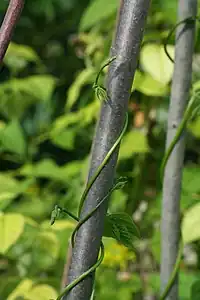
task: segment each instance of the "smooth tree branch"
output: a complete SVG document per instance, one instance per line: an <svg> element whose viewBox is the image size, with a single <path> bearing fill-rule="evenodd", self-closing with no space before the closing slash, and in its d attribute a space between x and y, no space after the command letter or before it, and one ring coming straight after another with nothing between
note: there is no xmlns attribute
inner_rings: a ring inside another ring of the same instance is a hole
<svg viewBox="0 0 200 300"><path fill-rule="evenodd" d="M15 28L21 14L24 4L24 0L10 0L8 8L5 15L4 19L0 28L0 64L1 64L7 49L12 37L13 32Z"/></svg>
<svg viewBox="0 0 200 300"><path fill-rule="evenodd" d="M185 145L185 137L183 135L176 145L168 161L165 169L163 185L162 217L161 226L161 292L164 290L167 283L173 270L177 255L179 246L180 230L180 208L181 186L182 173ZM189 91L191 86L192 68L192 60L194 48L195 22L186 22L177 27L176 34L175 57L175 61L172 85L169 111L168 116L167 136L166 149L168 148L176 133L177 128L181 121L189 96ZM178 22L184 19L192 16L196 16L197 10L197 0L179 0L178 9ZM171 300L178 300L178 277L173 286L166 299Z"/></svg>
<svg viewBox="0 0 200 300"><path fill-rule="evenodd" d="M112 147L119 135L124 125L125 117L127 110L129 97L133 79L137 64L138 57L147 15L149 10L150 0L122 0L118 15L118 19L115 37L111 49L110 57L117 56L116 60L110 64L108 73L106 86L108 94L111 99L112 107L106 103L103 103L98 124L97 123L96 134L93 142L91 163L88 180L92 176L97 168L102 162L108 151ZM72 259L69 272L69 283L79 277L82 273L90 268L96 262L98 255L103 232L104 220L106 214L108 203L104 203L92 217L83 224L78 231L76 236L75 247L73 248ZM113 184L119 147L113 155L93 185L88 194L81 213L81 219L94 209L102 198L105 197ZM64 296L62 300L89 300L93 289L94 276L89 276L73 288L68 295Z"/></svg>

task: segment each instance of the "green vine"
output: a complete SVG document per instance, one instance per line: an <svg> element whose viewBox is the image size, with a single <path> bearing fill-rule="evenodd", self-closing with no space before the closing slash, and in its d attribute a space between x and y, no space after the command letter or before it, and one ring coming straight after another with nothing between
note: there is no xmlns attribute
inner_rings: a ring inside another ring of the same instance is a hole
<svg viewBox="0 0 200 300"><path fill-rule="evenodd" d="M108 162L117 147L121 141L124 135L127 128L128 122L128 113L125 117L125 122L121 132L119 136L111 148L106 155L103 161L87 184L80 201L78 212L78 217L74 216L73 214L57 205L55 207L51 215L51 225L53 225L56 219L58 219L61 213L65 213L71 217L78 222L73 232L71 237L71 241L72 247L74 247L75 239L75 235L78 230L98 209L108 198L114 190L122 188L127 183L127 179L122 177L118 179L108 193L89 214L80 221L80 216L83 205L89 191L99 175ZM139 233L137 228L130 217L124 213L119 216L123 224L122 225L117 225L118 219L115 214L107 214L108 219L111 223L113 236L112 237L123 243L125 245L131 247L132 241L132 237L135 236L139 237ZM72 288L73 288L80 282L85 279L88 275L92 273L96 270L103 260L104 256L104 246L101 241L101 249L99 257L96 263L90 268L75 280L65 287L61 294L58 296L57 300L61 300L63 296L68 294ZM93 85L94 90L98 99L103 100L112 107L111 104L110 98L107 93L106 89L98 84L99 77L103 69L116 59L116 57L112 57L103 66L98 73L95 81ZM123 234L122 230L126 232L126 239L128 235L128 240L123 239Z"/></svg>
<svg viewBox="0 0 200 300"><path fill-rule="evenodd" d="M51 225L53 225L56 219L58 219L61 213L64 213L68 215L78 222L72 234L71 239L72 248L74 247L76 231L89 219L108 198L114 190L121 188L126 184L126 178L119 178L107 194L90 213L80 220L80 216L83 205L89 191L101 172L108 162L117 147L121 141L126 131L128 123L128 114L126 114L124 125L120 134L116 141L106 155L103 161L87 184L80 201L78 212L78 217L77 217L65 209L57 205L52 212L51 219ZM161 165L161 180L163 177L165 167L174 148L182 135L185 128L189 120L197 115L200 109L200 92L196 91L191 98L185 111L184 116L177 130L177 132L174 138L166 152ZM121 214L120 217L123 222L123 231L125 223L129 225L126 229L128 234L128 241L123 238L122 230L117 222L120 220L111 215L107 214L107 218L110 220L114 220L112 225L111 223L113 233L112 237L116 239L125 245L133 249L132 240L133 237L140 237L140 235L137 228L130 217L125 214ZM58 296L56 300L61 300L63 296L68 294L76 285L97 269L103 260L104 256L104 246L101 241L100 254L98 260L94 265L65 287L61 294ZM102 67L98 73L95 81L93 85L94 90L98 99L103 100L112 107L110 98L105 88L99 85L98 82L102 70L116 59L116 56L109 59ZM160 297L160 300L165 300L171 289L175 280L180 265L183 248L183 243L181 238L178 254L174 268L165 290ZM169 59L173 62L173 60L167 51L167 42L177 27L181 24L199 19L198 17L184 19L175 25L175 26L170 32L165 42L164 47L166 53ZM94 297L94 289L91 296ZM130 230L130 223L132 227ZM120 233L121 237L119 239Z"/></svg>

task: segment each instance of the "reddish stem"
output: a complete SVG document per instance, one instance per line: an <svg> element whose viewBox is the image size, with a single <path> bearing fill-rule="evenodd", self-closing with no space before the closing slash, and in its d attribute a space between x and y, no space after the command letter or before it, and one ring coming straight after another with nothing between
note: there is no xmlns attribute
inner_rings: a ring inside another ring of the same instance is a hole
<svg viewBox="0 0 200 300"><path fill-rule="evenodd" d="M19 18L21 14L24 4L24 0L10 0L9 5L7 10L2 24L0 30L0 64L1 64L9 44L12 37L13 32Z"/></svg>

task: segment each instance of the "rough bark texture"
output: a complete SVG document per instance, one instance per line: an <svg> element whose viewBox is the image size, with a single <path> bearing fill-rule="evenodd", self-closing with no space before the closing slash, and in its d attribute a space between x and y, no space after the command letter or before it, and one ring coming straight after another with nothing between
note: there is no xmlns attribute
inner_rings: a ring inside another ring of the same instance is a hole
<svg viewBox="0 0 200 300"><path fill-rule="evenodd" d="M103 104L102 107L99 120L96 131L96 135L93 143L91 163L89 177L92 175L116 140L120 133L123 127L133 78L137 65L138 56L144 28L150 2L150 0L121 0L115 37L113 43L110 56L117 55L117 59L110 65L107 80L107 89L112 101L112 109L107 105ZM104 219L107 209L107 202L80 228L76 236L76 241L72 256L72 261L69 273L69 282L73 281L96 262L103 232ZM92 187L89 193L82 211L81 218L88 214L108 192L113 183L118 152L116 151ZM92 291L94 276L89 276L72 290L69 294L63 297L64 300L89 300Z"/></svg>
<svg viewBox="0 0 200 300"><path fill-rule="evenodd" d="M0 30L0 65L2 62L3 58L5 54L11 39L14 29L21 14L24 4L24 0L10 0L10 2L6 13L2 24Z"/></svg>
<svg viewBox="0 0 200 300"><path fill-rule="evenodd" d="M161 291L163 291L169 279L175 263L177 255L180 235L180 205L181 183L185 144L185 137L182 136L171 155L166 166L164 178L163 191L162 216L162 222L161 263ZM170 103L168 118L167 139L167 143L166 147L168 147L176 132L178 126L183 116L184 110L189 97L189 90L191 85L192 67L192 60L194 44L194 40L195 24L193 23L180 25L177 29L176 34L175 61ZM197 0L179 0L178 15L178 21L179 21L191 16L196 16L197 10ZM178 277L167 298L167 300L178 300Z"/></svg>

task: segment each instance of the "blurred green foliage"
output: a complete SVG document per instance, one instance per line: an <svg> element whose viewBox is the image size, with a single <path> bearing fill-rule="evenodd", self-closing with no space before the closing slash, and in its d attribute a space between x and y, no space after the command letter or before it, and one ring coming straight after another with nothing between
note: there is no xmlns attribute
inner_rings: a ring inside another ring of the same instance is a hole
<svg viewBox="0 0 200 300"><path fill-rule="evenodd" d="M36 0L26 2L24 11L6 55L0 81L0 181L0 234L1 238L0 253L0 291L1 299L13 300L21 296L28 300L56 298L60 288L69 238L74 226L74 221L63 216L50 227L50 214L56 203L76 213L88 170L88 159L100 105L92 90L92 85L99 68L108 56L115 25L116 14L119 1L95 0L91 1L85 0ZM166 124L171 80L173 71L173 66L164 53L162 45L164 39L171 28L176 22L176 0L154 0L151 6L140 56L129 104L129 127L121 146L117 175L129 177L128 183L123 190L116 190L111 197L109 211L113 213L125 211L132 215L140 229L142 240L135 240L134 251L130 251L109 238L105 238L106 254L103 264L97 271L97 299L143 299L144 295L155 295L159 293L159 262L160 256L159 233L161 190L159 175L159 167L164 153ZM185 216L183 220L183 234L185 243L190 243L190 251L185 251L181 267L180 294L181 300L199 300L200 234L200 191L199 182L200 170L198 165L200 158L200 117L189 123L188 130L181 207ZM193 67L193 83L197 88L200 83L200 32L197 24L195 52ZM1 18L6 8L6 1L1 1L0 6ZM171 40L168 48L172 56L174 51L174 40Z"/></svg>

